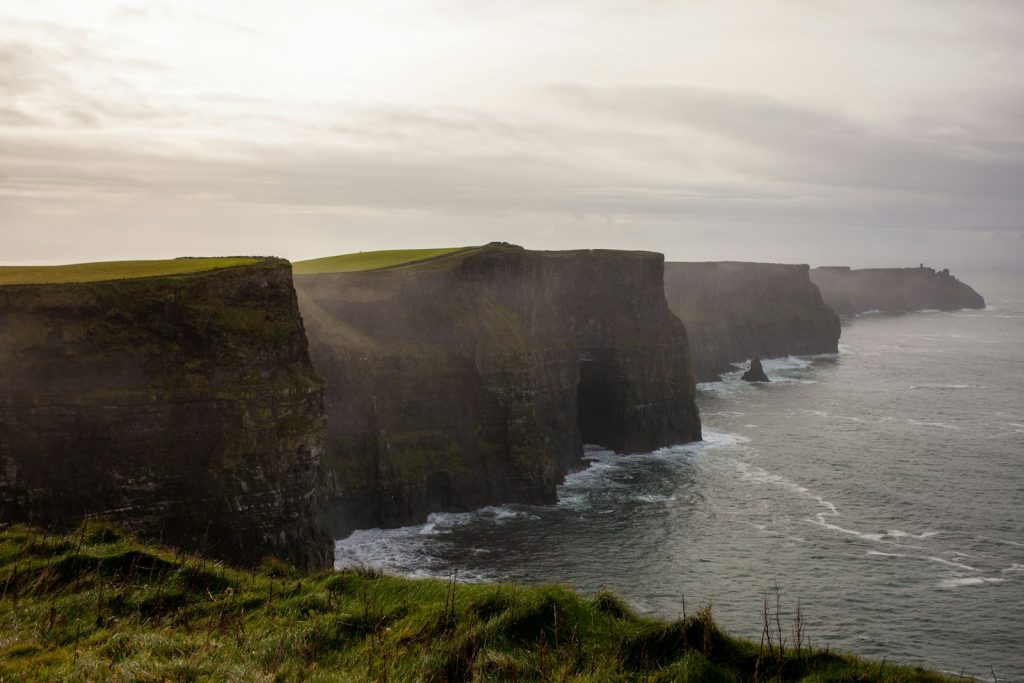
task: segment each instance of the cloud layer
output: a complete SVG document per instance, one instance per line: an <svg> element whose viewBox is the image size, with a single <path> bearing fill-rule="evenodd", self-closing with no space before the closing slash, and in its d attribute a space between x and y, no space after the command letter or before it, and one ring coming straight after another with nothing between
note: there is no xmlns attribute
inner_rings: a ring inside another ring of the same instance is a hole
<svg viewBox="0 0 1024 683"><path fill-rule="evenodd" d="M1014 1L905 0L874 11L855 1L687 3L471 1L320 3L216 3L48 3L0 10L0 261L54 261L208 253L273 253L296 258L360 249L478 243L498 238L541 248L596 246L655 249L681 260L725 258L866 264L1024 265L1024 8Z"/></svg>

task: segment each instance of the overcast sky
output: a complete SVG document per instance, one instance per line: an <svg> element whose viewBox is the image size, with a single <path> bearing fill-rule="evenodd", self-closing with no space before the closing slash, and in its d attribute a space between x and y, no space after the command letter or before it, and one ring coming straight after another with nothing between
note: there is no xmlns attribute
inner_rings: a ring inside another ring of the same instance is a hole
<svg viewBox="0 0 1024 683"><path fill-rule="evenodd" d="M215 254L272 254L298 259L360 250L477 244L500 239L534 248L614 247L662 251L672 260L732 259L855 265L1024 266L1024 2L1017 0L688 0L434 0L165 2L0 0L0 262L57 262Z"/></svg>

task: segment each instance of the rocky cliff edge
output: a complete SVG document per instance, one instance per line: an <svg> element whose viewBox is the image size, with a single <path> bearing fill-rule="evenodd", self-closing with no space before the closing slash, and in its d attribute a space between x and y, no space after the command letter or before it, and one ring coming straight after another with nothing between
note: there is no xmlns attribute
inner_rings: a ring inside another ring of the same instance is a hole
<svg viewBox="0 0 1024 683"><path fill-rule="evenodd" d="M323 386L311 364L287 262L268 258L248 265L183 275L94 282L0 286L0 522L27 521L61 531L91 517L113 520L148 538L246 565L271 554L311 570L331 565L330 539L315 526L313 505L324 431Z"/></svg>
<svg viewBox="0 0 1024 683"><path fill-rule="evenodd" d="M701 438L685 329L666 307L663 290L663 259L658 253L605 251L537 252L495 243L410 264L370 271L300 275L295 280L315 366L327 382L328 439L324 461L336 488L326 514L336 535L364 527L401 525L423 520L429 512L466 510L504 502L550 503L565 475L581 465L582 443L596 443L621 452L645 451Z"/></svg>

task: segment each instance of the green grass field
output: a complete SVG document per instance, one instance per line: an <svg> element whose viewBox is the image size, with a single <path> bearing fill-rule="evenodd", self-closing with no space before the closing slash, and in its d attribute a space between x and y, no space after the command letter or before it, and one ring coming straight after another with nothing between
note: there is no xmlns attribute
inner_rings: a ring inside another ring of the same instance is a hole
<svg viewBox="0 0 1024 683"><path fill-rule="evenodd" d="M0 532L0 681L530 681L603 683L621 681L849 681L922 682L950 680L931 672L869 661L822 650L803 638L797 646L794 624L777 623L767 610L768 638L760 643L730 637L716 626L708 609L672 622L641 618L611 593L600 593L590 600L559 586L527 587L403 579L360 568L305 577L271 560L261 570L243 571L140 543L108 526L90 525L66 536L45 535L20 526Z"/></svg>
<svg viewBox="0 0 1024 683"><path fill-rule="evenodd" d="M462 251L472 247L457 247L451 248L391 250L356 253L295 262L292 269L295 274L313 274L367 271L398 266L434 258Z"/></svg>
<svg viewBox="0 0 1024 683"><path fill-rule="evenodd" d="M28 285L80 283L179 275L254 264L262 259L251 257L230 257L226 258L191 258L160 260L116 261L47 266L0 266L0 285Z"/></svg>

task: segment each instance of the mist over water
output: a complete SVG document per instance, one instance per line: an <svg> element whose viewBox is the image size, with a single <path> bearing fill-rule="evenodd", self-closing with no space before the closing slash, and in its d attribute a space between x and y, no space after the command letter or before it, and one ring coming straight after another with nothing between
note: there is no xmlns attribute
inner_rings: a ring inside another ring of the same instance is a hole
<svg viewBox="0 0 1024 683"><path fill-rule="evenodd" d="M588 594L610 586L641 611L673 619L710 602L725 629L756 638L760 635L762 600L778 584L785 614L800 602L812 642L877 658L991 679L990 665L1001 680L1024 680L1024 509L1024 279L1002 280L995 289L978 286L991 307L983 311L861 316L845 324L839 355L766 361L771 385L748 385L733 376L700 386L699 401L705 427L705 442L625 458L596 448L588 449L589 468L568 478L556 506L501 506L463 514L434 514L427 524L399 529L362 531L336 543L337 564L365 562L402 574L523 582L565 582Z"/></svg>

